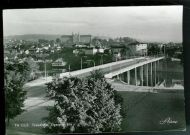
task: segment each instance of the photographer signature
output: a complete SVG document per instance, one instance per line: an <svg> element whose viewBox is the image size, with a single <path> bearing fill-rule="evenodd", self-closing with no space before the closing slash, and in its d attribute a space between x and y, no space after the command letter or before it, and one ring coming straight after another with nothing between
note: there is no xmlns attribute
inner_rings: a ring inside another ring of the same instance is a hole
<svg viewBox="0 0 190 135"><path fill-rule="evenodd" d="M177 124L178 122L179 121L173 120L169 117L168 117L164 119L159 122L161 125L166 124Z"/></svg>

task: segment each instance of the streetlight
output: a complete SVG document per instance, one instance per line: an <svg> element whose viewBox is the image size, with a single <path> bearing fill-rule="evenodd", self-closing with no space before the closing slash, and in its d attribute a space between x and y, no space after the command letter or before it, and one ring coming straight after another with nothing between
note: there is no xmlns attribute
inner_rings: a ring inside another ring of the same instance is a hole
<svg viewBox="0 0 190 135"><path fill-rule="evenodd" d="M47 80L46 69L46 60L44 60L44 70L45 76L45 80Z"/></svg>
<svg viewBox="0 0 190 135"><path fill-rule="evenodd" d="M101 54L101 57L100 64L103 65L103 56L107 56L107 54Z"/></svg>
<svg viewBox="0 0 190 135"><path fill-rule="evenodd" d="M103 63L103 55L101 55L101 66Z"/></svg>
<svg viewBox="0 0 190 135"><path fill-rule="evenodd" d="M47 53L43 54L44 60L44 71L45 75L43 76L45 76L45 80L47 80L47 75L46 62L46 54Z"/></svg>
<svg viewBox="0 0 190 135"><path fill-rule="evenodd" d="M164 45L164 56L166 56L165 50L166 52L165 47L165 43Z"/></svg>
<svg viewBox="0 0 190 135"><path fill-rule="evenodd" d="M82 63L82 59L83 57L86 58L87 56L82 56L81 59L81 70L83 68L82 65L83 61Z"/></svg>
<svg viewBox="0 0 190 135"><path fill-rule="evenodd" d="M71 67L70 69L70 63L69 65L69 75L71 75L70 72Z"/></svg>
<svg viewBox="0 0 190 135"><path fill-rule="evenodd" d="M95 61L93 60L85 60L88 62L93 62L95 68Z"/></svg>
<svg viewBox="0 0 190 135"><path fill-rule="evenodd" d="M69 73L70 71L70 63L69 65Z"/></svg>

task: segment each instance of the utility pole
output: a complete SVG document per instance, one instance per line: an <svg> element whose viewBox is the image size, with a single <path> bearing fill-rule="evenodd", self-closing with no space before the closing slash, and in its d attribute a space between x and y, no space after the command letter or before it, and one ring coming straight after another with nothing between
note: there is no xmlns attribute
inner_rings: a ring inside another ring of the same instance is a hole
<svg viewBox="0 0 190 135"><path fill-rule="evenodd" d="M91 62L89 61L93 62L95 68L95 61L93 60L87 60L87 62Z"/></svg>
<svg viewBox="0 0 190 135"><path fill-rule="evenodd" d="M82 56L81 58L81 70L82 68Z"/></svg>
<svg viewBox="0 0 190 135"><path fill-rule="evenodd" d="M69 65L69 76L70 74L70 63Z"/></svg>
<svg viewBox="0 0 190 135"><path fill-rule="evenodd" d="M83 68L82 63L83 65L83 61L82 58L84 57L88 57L86 56L81 56L81 70Z"/></svg>
<svg viewBox="0 0 190 135"><path fill-rule="evenodd" d="M164 47L164 56L166 56L165 53L165 44Z"/></svg>
<svg viewBox="0 0 190 135"><path fill-rule="evenodd" d="M101 55L101 66L103 63L103 55Z"/></svg>
<svg viewBox="0 0 190 135"><path fill-rule="evenodd" d="M45 80L47 80L46 69L46 60L44 60L44 65L45 63L44 68L45 72L44 70L45 76Z"/></svg>

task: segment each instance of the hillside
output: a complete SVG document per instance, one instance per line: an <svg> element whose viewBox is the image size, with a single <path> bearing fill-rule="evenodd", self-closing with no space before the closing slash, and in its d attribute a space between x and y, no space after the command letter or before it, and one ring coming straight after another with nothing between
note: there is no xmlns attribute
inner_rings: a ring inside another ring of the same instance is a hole
<svg viewBox="0 0 190 135"><path fill-rule="evenodd" d="M28 34L26 35L18 35L6 36L5 39L12 39L23 40L34 41L38 41L38 39L54 40L56 40L56 38L60 38L62 36L60 35L55 35L41 34Z"/></svg>

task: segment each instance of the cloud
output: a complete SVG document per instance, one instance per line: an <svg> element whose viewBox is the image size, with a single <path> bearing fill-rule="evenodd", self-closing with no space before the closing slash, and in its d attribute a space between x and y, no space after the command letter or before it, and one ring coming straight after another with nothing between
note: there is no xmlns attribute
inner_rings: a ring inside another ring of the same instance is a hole
<svg viewBox="0 0 190 135"><path fill-rule="evenodd" d="M130 35L147 40L154 39L167 41L168 40L174 40L182 41L182 6L140 6L136 7L135 6L131 7L101 7L79 8L65 8L39 9L35 9L3 10L3 26L5 35L22 34L69 34L72 32L77 32L86 33L94 35L99 34L109 35L114 37Z"/></svg>

